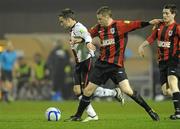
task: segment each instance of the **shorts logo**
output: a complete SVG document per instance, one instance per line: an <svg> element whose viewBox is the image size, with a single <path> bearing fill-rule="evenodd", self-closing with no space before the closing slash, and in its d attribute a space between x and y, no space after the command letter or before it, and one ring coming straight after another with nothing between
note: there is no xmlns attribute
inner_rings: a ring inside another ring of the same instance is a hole
<svg viewBox="0 0 180 129"><path fill-rule="evenodd" d="M176 72L172 70L172 71L169 72L174 73Z"/></svg>
<svg viewBox="0 0 180 129"><path fill-rule="evenodd" d="M124 72L120 71L118 73L122 74Z"/></svg>
<svg viewBox="0 0 180 129"><path fill-rule="evenodd" d="M172 36L173 32L171 29L168 33L169 36Z"/></svg>

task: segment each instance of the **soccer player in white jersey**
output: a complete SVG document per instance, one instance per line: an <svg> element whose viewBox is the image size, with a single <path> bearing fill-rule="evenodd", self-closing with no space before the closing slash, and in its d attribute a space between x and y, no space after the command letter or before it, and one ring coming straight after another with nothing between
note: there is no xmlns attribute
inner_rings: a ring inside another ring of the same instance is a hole
<svg viewBox="0 0 180 129"><path fill-rule="evenodd" d="M65 29L69 29L70 33L70 45L75 58L76 64L74 75L74 86L73 90L76 96L80 99L83 91L88 82L88 77L91 71L93 63L94 51L96 50L95 46L91 43L92 41L92 39L87 29L84 25L79 22L76 21L75 18L74 12L70 9L67 8L67 9L62 10L61 14L59 15L59 19L60 25L64 27ZM111 96L116 98L116 99L122 103L124 103L124 98L123 100L121 92L119 88L111 89L107 89L100 87L98 87L95 92L94 96L103 97ZM82 121L85 122L92 120L98 120L98 117L91 104L90 103L86 110L88 116L87 118ZM79 42L77 41L78 39L79 41Z"/></svg>

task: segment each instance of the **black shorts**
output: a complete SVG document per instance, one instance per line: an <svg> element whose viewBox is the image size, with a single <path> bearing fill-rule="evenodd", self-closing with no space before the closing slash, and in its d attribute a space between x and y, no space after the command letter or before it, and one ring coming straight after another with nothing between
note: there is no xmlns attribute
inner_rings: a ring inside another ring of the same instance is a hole
<svg viewBox="0 0 180 129"><path fill-rule="evenodd" d="M94 59L92 58L90 58L86 60L77 64L76 64L74 72L74 85L81 85L83 89L88 83L89 81L89 76L91 73L93 66Z"/></svg>
<svg viewBox="0 0 180 129"><path fill-rule="evenodd" d="M114 64L110 64L110 63L98 60L97 60L90 76L89 81L97 85L105 84L105 82L109 79L110 79L116 84L117 84L122 81L126 79L127 79L127 75L124 68L122 67L120 67Z"/></svg>
<svg viewBox="0 0 180 129"><path fill-rule="evenodd" d="M2 70L1 71L1 75L2 73L1 77L2 81L7 81L5 80L12 81L13 77L12 76L12 71Z"/></svg>
<svg viewBox="0 0 180 129"><path fill-rule="evenodd" d="M168 82L168 77L169 75L173 75L177 77L179 82L180 80L180 63L176 63L170 64L167 62L165 61L161 62L163 61L159 62L160 77L160 79L161 85L162 85Z"/></svg>

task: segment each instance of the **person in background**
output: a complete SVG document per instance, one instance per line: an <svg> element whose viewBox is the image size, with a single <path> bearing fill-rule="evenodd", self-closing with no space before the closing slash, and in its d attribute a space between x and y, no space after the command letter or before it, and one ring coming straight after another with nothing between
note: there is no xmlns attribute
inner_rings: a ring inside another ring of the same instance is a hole
<svg viewBox="0 0 180 129"><path fill-rule="evenodd" d="M11 41L8 41L7 44L6 48L1 54L0 62L1 64L1 77L2 85L1 83L2 99L3 101L10 102L12 100L12 96L11 93L12 95L13 83L13 73L15 66L17 58L17 54Z"/></svg>
<svg viewBox="0 0 180 129"><path fill-rule="evenodd" d="M22 56L20 57L19 57L17 61L18 65L18 68L16 70L17 86L17 99L19 98L19 94L22 88L27 84L29 84L31 77L31 68L27 63L24 57Z"/></svg>
<svg viewBox="0 0 180 129"><path fill-rule="evenodd" d="M4 46L2 44L0 47L0 61L1 59L1 55L4 50ZM0 79L0 101L2 98L2 91L1 86L2 82L1 81L1 77ZM0 72L1 70L1 62L0 64ZM0 78L1 76L1 71L0 73Z"/></svg>
<svg viewBox="0 0 180 129"><path fill-rule="evenodd" d="M32 71L32 77L31 81L32 85L33 86L37 89L38 95L37 94L36 99L43 99L42 93L44 86L49 85L48 83L47 85L47 83L49 79L49 74L50 74L45 61L40 53L36 53L34 56L34 67Z"/></svg>
<svg viewBox="0 0 180 129"><path fill-rule="evenodd" d="M54 47L50 53L47 60L47 66L50 71L50 79L51 77L53 87L52 100L59 101L57 100L68 99L69 95L70 94L66 92L67 90L67 86L65 81L66 79L67 68L71 70L70 61L69 62L70 56L66 49L65 51L61 44L63 43L59 40L53 43L53 45Z"/></svg>

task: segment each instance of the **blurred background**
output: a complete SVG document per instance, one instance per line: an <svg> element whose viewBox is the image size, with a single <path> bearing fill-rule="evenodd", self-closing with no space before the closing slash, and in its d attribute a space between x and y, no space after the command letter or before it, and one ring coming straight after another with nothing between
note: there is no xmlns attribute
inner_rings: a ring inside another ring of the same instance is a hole
<svg viewBox="0 0 180 129"><path fill-rule="evenodd" d="M12 90L10 99L15 100L51 100L60 101L75 98L72 91L73 82L72 78L73 68L75 64L68 42L69 41L68 32L63 30L58 23L58 14L65 8L70 8L76 12L77 21L78 20L89 28L96 24L96 10L100 7L106 5L112 9L114 19L135 20L140 20L147 21L156 18L162 18L162 9L165 4L173 3L177 5L178 10L180 10L180 0L70 0L0 0L0 50L2 54L7 49L10 51L15 52L6 59L12 59L12 55L14 54L13 61L16 64L11 68L13 75L12 80L8 88ZM128 44L125 55L126 60L125 63L126 70L132 87L138 90L145 97L151 99L160 100L164 99L161 95L159 80L159 73L156 62L156 47L154 46L151 48L147 49L146 55L144 59L139 58L137 51L138 47L151 32L152 26L150 26L130 33ZM114 86L110 80L104 87L110 88L114 88ZM1 80L0 85L2 90L5 82ZM175 21L180 22L180 15L178 14ZM98 43L98 38L93 41Z"/></svg>

